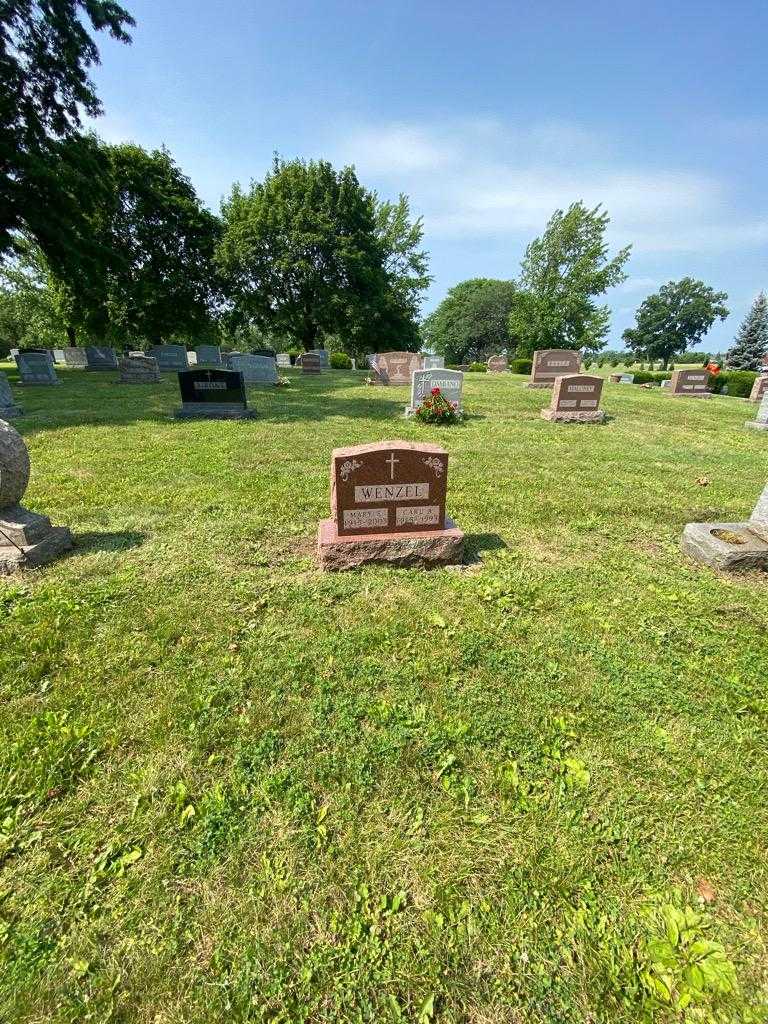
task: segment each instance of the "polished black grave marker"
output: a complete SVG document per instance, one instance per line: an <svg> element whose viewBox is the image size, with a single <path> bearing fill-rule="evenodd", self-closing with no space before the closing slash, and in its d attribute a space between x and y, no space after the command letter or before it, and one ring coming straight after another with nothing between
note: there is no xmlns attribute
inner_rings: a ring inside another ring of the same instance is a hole
<svg viewBox="0 0 768 1024"><path fill-rule="evenodd" d="M174 412L175 418L252 418L256 413L248 408L245 386L242 374L237 371L218 369L191 369L178 372L182 406Z"/></svg>

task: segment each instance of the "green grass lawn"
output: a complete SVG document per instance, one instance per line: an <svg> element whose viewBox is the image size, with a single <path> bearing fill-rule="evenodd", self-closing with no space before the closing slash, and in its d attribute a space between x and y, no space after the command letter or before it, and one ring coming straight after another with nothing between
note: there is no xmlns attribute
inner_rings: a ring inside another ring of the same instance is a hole
<svg viewBox="0 0 768 1024"><path fill-rule="evenodd" d="M407 388L365 388L360 374L295 375L288 390L249 392L260 417L252 422L173 422L179 389L170 373L162 386L117 386L116 375L61 370L62 387L16 389L29 414L15 422L29 444L34 473L25 504L73 528L75 551L45 570L0 581L0 1021L195 1024L224 1021L518 1024L645 1021L754 1021L766 1019L768 908L768 587L765 576L725 577L683 558L677 544L686 521L746 519L768 476L768 440L742 427L756 407L738 399L674 400L657 390L605 384L606 426L551 425L538 416L550 393L526 389L522 377L466 375L467 425L443 431L401 419ZM321 576L312 558L317 522L328 514L330 452L334 446L396 438L442 442L451 454L448 507L480 561L464 571L376 570Z"/></svg>

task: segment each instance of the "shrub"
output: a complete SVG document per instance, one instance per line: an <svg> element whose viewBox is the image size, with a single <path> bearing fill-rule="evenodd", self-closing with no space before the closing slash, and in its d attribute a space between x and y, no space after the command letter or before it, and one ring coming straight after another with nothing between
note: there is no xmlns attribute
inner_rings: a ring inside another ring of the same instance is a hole
<svg viewBox="0 0 768 1024"><path fill-rule="evenodd" d="M469 366L468 372L474 372L483 373L487 372L487 366L485 363L477 362L472 362Z"/></svg>
<svg viewBox="0 0 768 1024"><path fill-rule="evenodd" d="M532 359L522 358L514 359L510 364L510 371L515 374L527 375L531 373L533 363Z"/></svg>
<svg viewBox="0 0 768 1024"><path fill-rule="evenodd" d="M671 373L667 372L656 372L640 370L634 373L634 383L638 385L648 383L660 385L662 380L671 379Z"/></svg>
<svg viewBox="0 0 768 1024"><path fill-rule="evenodd" d="M463 417L458 408L458 402L449 402L441 392L440 388L436 387L426 396L415 412L415 418L421 422L430 424L451 425L459 423Z"/></svg>
<svg viewBox="0 0 768 1024"><path fill-rule="evenodd" d="M710 390L717 394L722 393L727 385L727 395L734 397L749 397L755 380L758 375L754 371L735 370L731 371L724 371L711 379L710 384Z"/></svg>
<svg viewBox="0 0 768 1024"><path fill-rule="evenodd" d="M352 368L352 362L350 357L346 353L340 352L332 352L330 355L330 367L333 369L347 370Z"/></svg>

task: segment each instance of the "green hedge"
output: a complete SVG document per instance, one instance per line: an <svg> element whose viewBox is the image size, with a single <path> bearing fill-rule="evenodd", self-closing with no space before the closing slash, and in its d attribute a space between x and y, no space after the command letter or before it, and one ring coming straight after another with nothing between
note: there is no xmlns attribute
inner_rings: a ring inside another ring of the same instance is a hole
<svg viewBox="0 0 768 1024"><path fill-rule="evenodd" d="M470 363L468 372L474 372L483 373L487 372L487 364L478 362L474 362Z"/></svg>
<svg viewBox="0 0 768 1024"><path fill-rule="evenodd" d="M661 381L666 380L670 380L672 375L671 372L634 371L634 384L642 384L649 383L661 385Z"/></svg>
<svg viewBox="0 0 768 1024"><path fill-rule="evenodd" d="M352 368L352 362L350 357L346 353L340 352L332 352L330 355L330 367L333 369L347 370Z"/></svg>
<svg viewBox="0 0 768 1024"><path fill-rule="evenodd" d="M515 374L529 375L532 371L532 367L533 363L532 359L520 358L511 361L510 366L510 371Z"/></svg>
<svg viewBox="0 0 768 1024"><path fill-rule="evenodd" d="M714 393L722 393L727 385L727 395L734 397L749 397L755 380L758 374L751 371L733 370L731 371L724 371L711 379L710 384L710 390Z"/></svg>

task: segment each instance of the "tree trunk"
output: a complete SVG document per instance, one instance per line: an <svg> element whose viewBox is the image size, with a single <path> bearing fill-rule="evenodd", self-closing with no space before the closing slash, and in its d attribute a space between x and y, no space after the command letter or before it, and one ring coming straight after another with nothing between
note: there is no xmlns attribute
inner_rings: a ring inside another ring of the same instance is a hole
<svg viewBox="0 0 768 1024"><path fill-rule="evenodd" d="M74 327L68 325L66 328L66 333L69 344L69 347L76 347L76 332Z"/></svg>
<svg viewBox="0 0 768 1024"><path fill-rule="evenodd" d="M301 336L302 345L305 351L309 351L315 348L318 334L319 333L317 324L313 322L305 322Z"/></svg>

